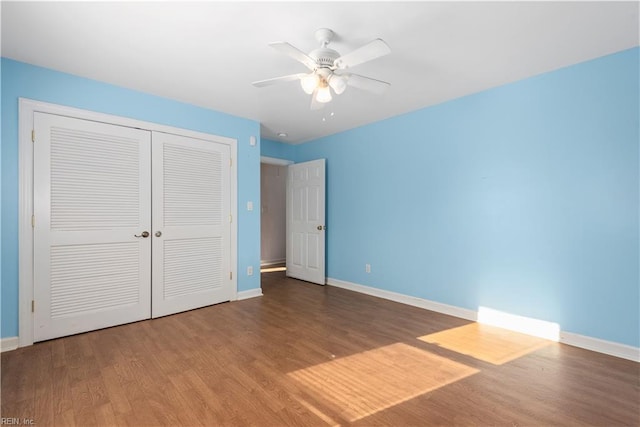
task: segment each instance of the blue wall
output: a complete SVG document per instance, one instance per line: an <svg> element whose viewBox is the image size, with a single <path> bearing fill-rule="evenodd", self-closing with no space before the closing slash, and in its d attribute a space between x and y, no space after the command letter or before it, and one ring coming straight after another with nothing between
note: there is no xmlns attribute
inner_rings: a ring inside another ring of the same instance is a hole
<svg viewBox="0 0 640 427"><path fill-rule="evenodd" d="M557 323L565 331L635 346L640 346L639 223L639 49L635 48L297 146L296 161L327 158L327 265L329 277L475 310L480 306ZM372 273L365 274L365 263L371 263Z"/></svg>
<svg viewBox="0 0 640 427"><path fill-rule="evenodd" d="M294 147L265 139L256 147L249 147L248 138L260 132L256 122L8 60L2 59L1 237L2 241L1 337L16 336L18 312L17 245L18 182L17 96L238 138L239 238L238 272L259 264L259 216L242 208L248 200L259 201L259 154L298 161L327 158L327 276L475 310L481 306L558 323L563 330L640 347L639 152L639 52L636 48ZM259 276L239 275L239 290L259 288ZM364 274L364 263L372 264L372 274Z"/></svg>
<svg viewBox="0 0 640 427"><path fill-rule="evenodd" d="M296 146L262 138L261 143L261 155L263 156L276 158L293 161L295 156L295 152Z"/></svg>
<svg viewBox="0 0 640 427"><path fill-rule="evenodd" d="M1 233L2 238L1 301L1 337L18 336L18 97L22 97L146 121L235 138L238 142L238 291L260 288L260 275L248 276L243 273L248 265L258 269L260 258L260 223L258 211L249 212L241 208L250 200L255 202L260 200L260 144L252 148L249 144L250 135L259 138L259 123L249 120L138 92L2 58L1 67L2 136L1 173L2 192Z"/></svg>

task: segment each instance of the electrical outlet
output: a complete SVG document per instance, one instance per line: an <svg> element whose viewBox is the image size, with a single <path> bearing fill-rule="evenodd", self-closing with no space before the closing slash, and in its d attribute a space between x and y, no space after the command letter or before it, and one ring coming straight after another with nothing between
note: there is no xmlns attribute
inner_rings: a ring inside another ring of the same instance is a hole
<svg viewBox="0 0 640 427"><path fill-rule="evenodd" d="M369 264L365 264L365 272L367 273L371 273L371 265Z"/></svg>
<svg viewBox="0 0 640 427"><path fill-rule="evenodd" d="M248 276L252 276L253 274L253 268L252 266L248 266L247 269L247 274Z"/></svg>

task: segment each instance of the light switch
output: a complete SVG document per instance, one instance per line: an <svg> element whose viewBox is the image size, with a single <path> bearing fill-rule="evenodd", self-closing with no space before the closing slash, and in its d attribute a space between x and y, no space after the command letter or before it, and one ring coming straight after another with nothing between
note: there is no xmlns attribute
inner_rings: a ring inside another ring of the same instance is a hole
<svg viewBox="0 0 640 427"><path fill-rule="evenodd" d="M254 136L250 136L250 146L255 146L256 144L256 137Z"/></svg>
<svg viewBox="0 0 640 427"><path fill-rule="evenodd" d="M248 201L247 204L247 210L249 211L253 211L253 203L252 201Z"/></svg>

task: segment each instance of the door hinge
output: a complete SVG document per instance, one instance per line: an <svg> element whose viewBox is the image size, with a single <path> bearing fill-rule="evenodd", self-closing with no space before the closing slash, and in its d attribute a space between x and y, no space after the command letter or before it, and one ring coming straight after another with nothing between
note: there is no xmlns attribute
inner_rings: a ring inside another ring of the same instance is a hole
<svg viewBox="0 0 640 427"><path fill-rule="evenodd" d="M233 163L233 159L231 158L230 157L230 161L229 164L230 162L230 167L232 167Z"/></svg>
<svg viewBox="0 0 640 427"><path fill-rule="evenodd" d="M35 130L32 130L31 135L32 142L35 142Z"/></svg>
<svg viewBox="0 0 640 427"><path fill-rule="evenodd" d="M232 223L232 216L233 215L229 214L229 222Z"/></svg>
<svg viewBox="0 0 640 427"><path fill-rule="evenodd" d="M35 215L33 215L32 214L31 221L32 228L35 228Z"/></svg>
<svg viewBox="0 0 640 427"><path fill-rule="evenodd" d="M232 272L230 272L229 277L231 281L232 279Z"/></svg>
<svg viewBox="0 0 640 427"><path fill-rule="evenodd" d="M31 303L31 312L34 313L35 311L35 300L32 300Z"/></svg>

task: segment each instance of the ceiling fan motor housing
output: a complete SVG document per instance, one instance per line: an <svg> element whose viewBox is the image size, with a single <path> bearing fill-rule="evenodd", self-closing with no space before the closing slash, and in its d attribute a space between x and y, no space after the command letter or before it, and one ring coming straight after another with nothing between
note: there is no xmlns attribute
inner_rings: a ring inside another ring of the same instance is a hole
<svg viewBox="0 0 640 427"><path fill-rule="evenodd" d="M313 50L309 55L309 56L316 61L318 68L333 68L335 60L339 58L340 54L336 51L329 48L324 47Z"/></svg>

